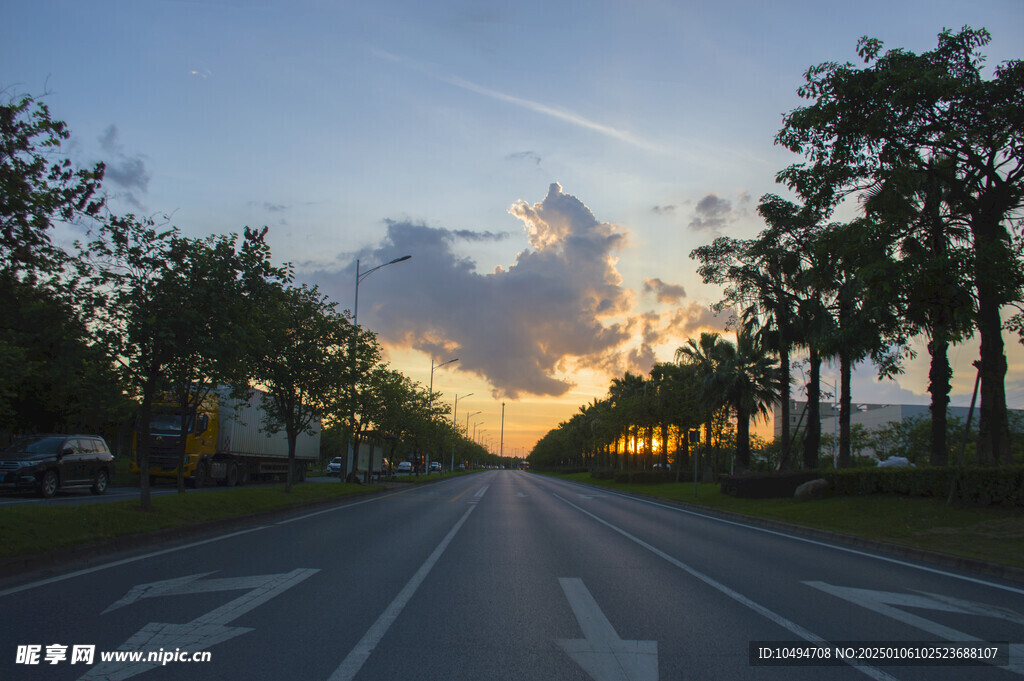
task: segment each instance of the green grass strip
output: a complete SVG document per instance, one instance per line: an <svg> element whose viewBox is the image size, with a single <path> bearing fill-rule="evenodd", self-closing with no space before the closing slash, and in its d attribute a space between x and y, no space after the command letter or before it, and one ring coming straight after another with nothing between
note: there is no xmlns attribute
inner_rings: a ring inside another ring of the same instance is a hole
<svg viewBox="0 0 1024 681"><path fill-rule="evenodd" d="M152 498L152 512L142 512L138 499L67 506L30 504L0 508L0 558L40 554L60 548L118 537L197 524L213 520L242 516L262 511L295 507L326 499L337 498L380 488L339 482L295 484L287 494L282 486L226 489L156 496Z"/></svg>

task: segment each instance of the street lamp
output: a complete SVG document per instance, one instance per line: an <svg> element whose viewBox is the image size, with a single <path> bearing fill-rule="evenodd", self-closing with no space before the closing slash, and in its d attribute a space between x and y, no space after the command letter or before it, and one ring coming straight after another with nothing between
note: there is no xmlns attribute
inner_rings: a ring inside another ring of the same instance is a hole
<svg viewBox="0 0 1024 681"><path fill-rule="evenodd" d="M359 285L364 279L377 270L387 266L411 259L412 255L406 255L377 266L364 272L360 271L361 260L357 259L357 267L355 285L353 317L353 327L358 330L358 307ZM352 398L350 416L350 428L354 428L355 394L355 387L357 366L355 356L355 351L358 333L354 333L352 339L352 350L351 354L353 366L352 385ZM350 472L354 471L357 463L357 457L353 457L351 431L348 438L348 458L345 475L340 479L345 480ZM372 460L368 466L367 483L369 480L370 470L372 470Z"/></svg>
<svg viewBox="0 0 1024 681"><path fill-rule="evenodd" d="M469 436L469 419L473 416L477 414L482 413L481 411L476 411L466 415L466 433L467 439ZM475 424L474 429L475 431Z"/></svg>
<svg viewBox="0 0 1024 681"><path fill-rule="evenodd" d="M453 412L453 436L452 447L451 466L450 470L454 473L455 438L456 434L456 426L457 406L459 398L458 394L456 394ZM462 396L464 398L474 395L473 392Z"/></svg>
<svg viewBox="0 0 1024 681"><path fill-rule="evenodd" d="M355 291L355 298L353 314L353 325L358 326L357 317L358 319L358 301L359 283L375 271L384 267L411 259L412 255L405 255L373 268L361 273L360 270L360 260L357 258L357 267Z"/></svg>
<svg viewBox="0 0 1024 681"><path fill-rule="evenodd" d="M430 382L428 392L428 413L429 415L432 404L433 393L432 389L433 381L433 376L435 369L439 368L458 361L458 358L454 358L435 366L433 358L431 358L431 363ZM425 473L429 476L429 452L424 455L424 461Z"/></svg>

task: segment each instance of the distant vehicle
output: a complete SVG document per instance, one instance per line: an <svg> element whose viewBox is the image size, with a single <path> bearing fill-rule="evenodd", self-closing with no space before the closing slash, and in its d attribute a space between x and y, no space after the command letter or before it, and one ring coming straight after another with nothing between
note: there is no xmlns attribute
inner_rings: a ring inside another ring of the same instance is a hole
<svg viewBox="0 0 1024 681"><path fill-rule="evenodd" d="M434 461L430 463L429 470L432 472L439 472L442 470L440 462Z"/></svg>
<svg viewBox="0 0 1024 681"><path fill-rule="evenodd" d="M909 461L906 457L895 456L891 456L888 458L877 463L878 467L914 467L914 464Z"/></svg>
<svg viewBox="0 0 1024 681"><path fill-rule="evenodd" d="M457 468L458 468L458 470L462 471L466 470L466 466L464 463L460 463Z"/></svg>
<svg viewBox="0 0 1024 681"><path fill-rule="evenodd" d="M396 467L396 472L401 473L412 473L412 463L408 461L400 461Z"/></svg>
<svg viewBox="0 0 1024 681"><path fill-rule="evenodd" d="M61 489L89 487L93 494L104 494L114 474L114 459L103 437L88 435L45 435L22 438L0 453L0 487L36 488L42 497L51 498Z"/></svg>
<svg viewBox="0 0 1024 681"><path fill-rule="evenodd" d="M149 474L151 482L160 479L176 479L180 451L184 448L183 476L195 487L202 487L211 479L229 487L257 479L286 476L288 472L288 440L285 432L269 433L262 428L266 412L265 393L256 389L248 402L234 400L228 388L222 386L211 391L200 404L189 409L185 415L185 442L182 446L182 411L169 394L159 395L154 405L154 412L150 422L149 449ZM303 433L298 436L296 444L294 479L304 481L307 464L316 461L319 455L320 429L317 421L313 434ZM130 469L132 473L140 473L137 457L133 456Z"/></svg>
<svg viewBox="0 0 1024 681"><path fill-rule="evenodd" d="M326 474L329 476L336 476L341 474L342 468L345 460L341 457L334 457L328 464Z"/></svg>

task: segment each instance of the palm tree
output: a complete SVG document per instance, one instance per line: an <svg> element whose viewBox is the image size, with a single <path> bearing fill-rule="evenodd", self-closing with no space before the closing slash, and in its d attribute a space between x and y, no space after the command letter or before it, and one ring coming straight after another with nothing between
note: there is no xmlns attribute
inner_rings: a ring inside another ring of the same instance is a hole
<svg viewBox="0 0 1024 681"><path fill-rule="evenodd" d="M750 421L760 416L767 418L770 406L777 400L777 378L778 368L770 350L760 342L750 328L744 327L738 331L736 345L726 342L720 344L720 363L715 378L721 392L725 395L737 417L737 441L736 464L741 471L750 467Z"/></svg>
<svg viewBox="0 0 1024 681"><path fill-rule="evenodd" d="M675 358L678 363L692 367L697 382L702 405L701 413L706 425L706 442L710 446L714 429L713 424L715 414L727 405L727 398L716 379L723 354L722 345L726 343L718 332L702 332L698 341L688 339L686 344L676 350Z"/></svg>
<svg viewBox="0 0 1024 681"><path fill-rule="evenodd" d="M642 375L627 372L622 378L613 378L609 392L611 401L627 438L625 453L627 470L630 470L629 439L633 440L634 452L639 453L638 439L640 426L646 418L644 400L645 380Z"/></svg>

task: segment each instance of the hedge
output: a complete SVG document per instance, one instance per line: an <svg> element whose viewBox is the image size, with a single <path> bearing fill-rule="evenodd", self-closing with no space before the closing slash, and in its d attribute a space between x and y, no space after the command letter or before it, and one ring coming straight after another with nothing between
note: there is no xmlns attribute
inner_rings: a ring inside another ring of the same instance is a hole
<svg viewBox="0 0 1024 681"><path fill-rule="evenodd" d="M971 505L1007 504L1024 507L1024 465L994 468L970 467L962 469L950 467L890 468L866 468L826 471L821 473L821 477L829 481L832 492L839 496L851 496L875 494L894 494L914 496L947 498L954 478L957 479L956 500Z"/></svg>
<svg viewBox="0 0 1024 681"><path fill-rule="evenodd" d="M797 487L806 482L823 477L816 471L796 471L788 472L748 473L721 476L721 493L741 498L777 498L792 497Z"/></svg>

